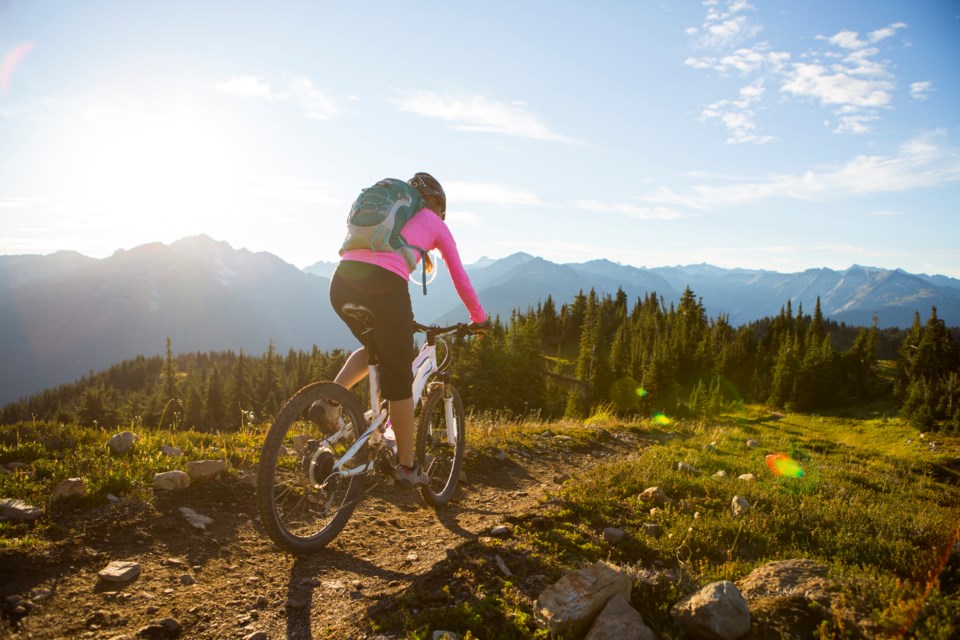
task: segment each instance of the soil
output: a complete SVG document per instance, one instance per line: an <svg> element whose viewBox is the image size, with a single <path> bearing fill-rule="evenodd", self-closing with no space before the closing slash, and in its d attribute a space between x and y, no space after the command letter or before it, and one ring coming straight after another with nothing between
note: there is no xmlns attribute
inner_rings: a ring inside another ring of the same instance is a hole
<svg viewBox="0 0 960 640"><path fill-rule="evenodd" d="M438 571L446 572L452 582L459 547L466 545L517 515L537 512L544 496L567 477L595 464L637 452L631 439L614 437L581 449L540 449L534 454L520 451L480 458L468 452L465 476L452 503L438 510L430 509L416 492L381 486L372 489L336 540L320 553L298 558L279 550L265 535L258 521L254 489L231 479L197 483L182 493L157 495L152 504L129 501L92 510L57 515L50 540L33 548L0 553L0 637L45 639L60 638L390 638L403 635L398 629L373 632L369 621L380 610L405 606L403 596L438 580ZM138 562L142 570L136 580L121 584L104 582L97 576L111 561ZM179 509L186 506L214 520L204 531L189 524Z"/></svg>

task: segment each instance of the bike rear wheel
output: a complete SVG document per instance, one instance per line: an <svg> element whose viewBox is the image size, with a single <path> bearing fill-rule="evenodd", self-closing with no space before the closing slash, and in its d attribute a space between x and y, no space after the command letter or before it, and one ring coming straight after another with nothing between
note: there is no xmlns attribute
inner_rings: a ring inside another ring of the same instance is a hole
<svg viewBox="0 0 960 640"><path fill-rule="evenodd" d="M455 492L461 472L465 447L465 422L463 406L459 392L450 384L432 386L423 404L417 425L416 446L416 457L429 477L429 484L420 487L421 495L426 502L435 507L445 505L452 497ZM445 406L445 387L449 392L452 403L449 430L447 412Z"/></svg>
<svg viewBox="0 0 960 640"><path fill-rule="evenodd" d="M366 473L344 478L333 472L333 465L349 448L367 426L358 402L346 389L332 382L319 382L304 387L290 398L275 419L266 436L261 452L258 476L258 506L263 526L270 538L280 547L295 554L318 551L334 539L345 525L362 495ZM342 436L334 442L324 442L327 437L316 422L309 419L307 414L312 404L325 399L340 404L339 422ZM351 467L368 462L366 443L353 458Z"/></svg>

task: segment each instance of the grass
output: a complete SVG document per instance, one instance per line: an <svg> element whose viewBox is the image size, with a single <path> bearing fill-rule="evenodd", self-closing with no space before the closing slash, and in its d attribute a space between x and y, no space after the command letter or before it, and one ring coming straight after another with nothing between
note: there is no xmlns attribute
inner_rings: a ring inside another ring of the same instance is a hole
<svg viewBox="0 0 960 640"><path fill-rule="evenodd" d="M451 629L463 637L546 638L533 619L535 597L567 570L603 559L628 568L634 576L633 603L660 638L676 638L668 608L684 595L711 581L739 579L773 559L809 558L826 565L839 591L835 609L808 612L818 637L885 637L948 638L960 635L960 553L952 553L960 521L960 437L928 435L874 408L845 416L774 415L754 406L714 419L657 423L644 419L624 421L602 409L585 422L507 421L497 414L470 418L468 471L497 460L501 451L530 460L546 450L592 449L616 433L637 443L633 456L597 466L568 480L533 512L512 517L513 534L506 538L482 536L451 551L452 556L404 593L402 606L370 615L373 626L415 638L430 637L430 630ZM25 499L49 512L35 524L0 523L0 546L42 546L45 528L60 505L50 503L50 493L62 479L80 476L87 482L87 496L65 504L81 508L105 504L107 494L150 501L153 473L186 467L186 460L227 459L233 469L251 468L258 454L263 433L212 434L134 429L141 438L131 454L112 456L106 446L111 434L70 425L30 423L0 428L0 463L25 462L28 469L0 475L0 497ZM766 455L786 453L803 469L802 477L777 476L765 464ZM674 502L656 511L636 497L648 487L659 486ZM608 526L628 532L624 542L612 547L600 534ZM734 517L729 503L738 494L752 505L746 516ZM163 443L181 448L185 456L171 459L159 452ZM807 637L793 629L779 628L772 635ZM659 538L644 533L651 522L662 527ZM499 555L514 575L507 577L495 561ZM697 474L678 469L680 461L695 467ZM744 473L754 473L756 482L738 480ZM746 447L746 440L757 440L759 448Z"/></svg>
<svg viewBox="0 0 960 640"><path fill-rule="evenodd" d="M884 637L951 638L960 633L960 554L950 552L958 538L960 519L960 438L925 435L899 420L880 417L835 417L792 414L771 415L758 408L749 409L713 420L659 424L644 420L619 423L610 412L601 410L583 424L501 424L487 418L471 434L472 444L481 455L498 449L534 453L547 442L576 446L594 443L602 430L626 432L642 443L635 458L598 466L565 483L537 512L514 518L514 536L506 540L486 536L465 545L449 566L443 589L430 581L407 592L408 605L421 613L379 619L381 629L402 628L411 637L428 637L425 630L449 628L486 638L494 628L499 638L546 636L532 622L535 597L566 570L604 559L629 568L635 573L633 603L660 638L678 638L668 608L684 595L712 581L740 579L759 566L775 560L806 558L825 564L839 591L833 609L806 612L816 627L806 631L755 626L754 637ZM770 453L786 453L803 469L802 477L777 476L764 463ZM650 486L660 486L674 502L654 512L636 497ZM605 527L617 527L628 533L626 541L611 547L600 535ZM730 504L734 495L745 497L752 507L746 516L734 517ZM509 558L513 576L505 577L493 562L496 556ZM655 538L644 533L646 523L659 524L663 535ZM678 469L680 461L697 468L696 474ZM754 473L756 482L738 480L745 473ZM747 448L746 440L758 440L760 447Z"/></svg>

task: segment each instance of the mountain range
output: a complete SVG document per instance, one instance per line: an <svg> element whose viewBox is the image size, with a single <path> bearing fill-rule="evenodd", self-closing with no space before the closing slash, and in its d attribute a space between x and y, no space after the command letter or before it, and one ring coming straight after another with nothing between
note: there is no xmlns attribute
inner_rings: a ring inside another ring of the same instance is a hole
<svg viewBox="0 0 960 640"><path fill-rule="evenodd" d="M272 341L276 350L353 348L355 341L330 308L327 293L335 263L320 262L301 270L271 254L238 249L204 236L193 236L167 245L155 243L117 252L108 258L94 259L67 250L50 255L0 256L0 405L139 355L163 354L168 336L175 352L234 350L261 355ZM522 252L497 260L483 258L466 269L488 314L506 319L514 309L525 310L552 296L558 307L582 291L614 294L621 287L631 301L652 291L669 303L676 301L687 286L702 300L710 318L725 313L734 326L778 313L788 300L811 314L818 296L824 316L842 323L869 326L876 315L880 327L909 327L917 311L925 322L933 305L950 327L960 324L960 279L854 265L845 271L813 269L791 275L765 270L724 269L709 265L639 268L602 260L560 265ZM467 316L441 263L440 273L428 286L428 296L421 295L419 286L410 287L415 314L421 322L465 321Z"/></svg>

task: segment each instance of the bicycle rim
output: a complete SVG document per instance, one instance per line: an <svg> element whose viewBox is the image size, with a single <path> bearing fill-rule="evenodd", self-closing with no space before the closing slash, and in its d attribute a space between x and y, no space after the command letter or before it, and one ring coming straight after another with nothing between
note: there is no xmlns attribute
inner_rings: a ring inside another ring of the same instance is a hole
<svg viewBox="0 0 960 640"><path fill-rule="evenodd" d="M270 538L280 547L293 553L307 553L321 549L334 539L345 525L362 495L365 473L343 479L333 471L333 462L342 456L366 426L357 401L346 389L332 382L321 382L306 386L289 399L275 419L266 436L261 453L258 477L258 506L263 526ZM343 432L353 434L330 443L318 424L310 419L307 414L312 404L321 400L332 400L340 405L340 424ZM367 448L365 444L353 458L353 465L365 463L367 459Z"/></svg>
<svg viewBox="0 0 960 640"><path fill-rule="evenodd" d="M441 506L449 502L455 491L460 477L465 446L465 422L462 402L458 391L451 385L447 385L452 395L453 403L453 425L455 432L451 443L448 431L444 400L444 390L442 386L434 387L429 393L423 405L417 426L416 447L416 456L429 476L429 483L419 489L425 501L434 506Z"/></svg>

